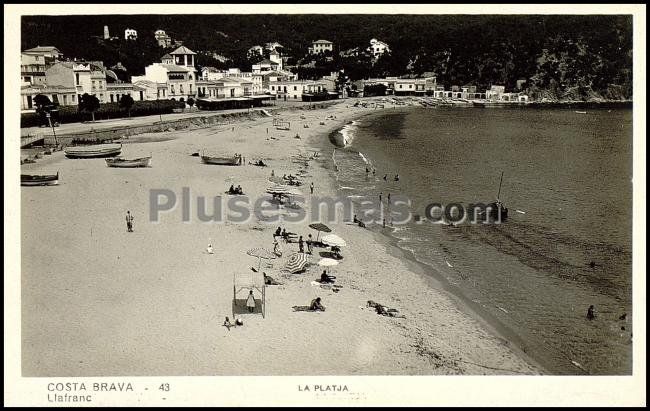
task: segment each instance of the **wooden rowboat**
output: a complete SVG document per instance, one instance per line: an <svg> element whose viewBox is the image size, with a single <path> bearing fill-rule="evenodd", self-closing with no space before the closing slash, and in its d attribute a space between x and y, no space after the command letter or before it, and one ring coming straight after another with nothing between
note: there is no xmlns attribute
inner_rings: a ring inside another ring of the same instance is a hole
<svg viewBox="0 0 650 411"><path fill-rule="evenodd" d="M125 159L120 157L110 158L106 158L105 160L108 167L127 168L150 167L152 157L146 157L131 159Z"/></svg>
<svg viewBox="0 0 650 411"><path fill-rule="evenodd" d="M119 155L121 153L122 145L112 144L100 144L102 145L80 146L69 147L65 149L65 155L69 158L89 158L112 157Z"/></svg>
<svg viewBox="0 0 650 411"><path fill-rule="evenodd" d="M217 157L202 155L201 158L203 163L207 164L218 165L228 165L230 166L241 165L242 159L240 155L229 157Z"/></svg>
<svg viewBox="0 0 650 411"><path fill-rule="evenodd" d="M58 184L59 174L58 172L54 175L39 175L21 174L21 186L35 186L56 185Z"/></svg>

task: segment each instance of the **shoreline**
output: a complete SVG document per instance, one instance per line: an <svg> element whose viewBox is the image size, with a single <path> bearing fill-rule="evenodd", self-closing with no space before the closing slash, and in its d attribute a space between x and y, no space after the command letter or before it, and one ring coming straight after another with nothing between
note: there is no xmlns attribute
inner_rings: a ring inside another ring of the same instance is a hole
<svg viewBox="0 0 650 411"><path fill-rule="evenodd" d="M444 277L432 267L418 260L413 252L400 247L398 238L392 235L392 229L379 229L367 228L376 243L381 245L391 255L406 262L409 270L419 275L431 287L446 294L456 305L462 311L476 320L494 336L501 339L523 359L536 368L543 374L548 372L541 363L525 352L523 348L523 342L516 334L485 310L465 296L453 286L445 281ZM413 108L420 109L416 106L412 107L407 106L396 108L387 108L366 113L360 113L356 116L352 116L340 122L339 126L327 133L327 142L309 142L317 149L329 149L333 151L345 147L337 145L332 136L344 127L362 119L374 115L382 116L389 112L401 112ZM330 189L334 192L338 191L335 169L328 169L330 176ZM328 154L323 158L332 159Z"/></svg>
<svg viewBox="0 0 650 411"><path fill-rule="evenodd" d="M68 160L59 151L42 162L23 166L23 171L55 166L62 169L62 186L22 189L22 285L23 372L24 376L175 375L427 375L538 374L542 371L468 313L446 291L429 287L424 276L415 269L414 262L394 254L374 233L340 222L331 228L348 242L342 263L335 269L342 292L314 286L309 282L318 276L318 266L304 274L286 276L278 272L286 259L275 260L266 271L284 285L267 287L267 317L241 313L245 326L231 331L220 326L232 306L232 273L248 271L254 260L244 254L249 247L268 247L276 224L254 219L243 224L188 224L167 215L156 224L147 224L144 214L147 189L164 188L178 192L189 185L196 194L222 192L230 183L241 184L248 195L263 193L272 169L277 176L304 168L304 187L313 181L318 195L336 194L330 159L322 147L331 147L328 134L370 110L351 111L344 102L313 110L292 108L279 114L297 125L301 139L294 139L295 128L288 132L264 132L272 121L271 117L207 129L172 131L168 140L148 144L144 136L126 147L131 155L153 152L153 168L133 171L107 168L102 160ZM225 167L201 165L190 153L198 148L243 153L249 160L262 157L269 167ZM405 319L380 316L363 305L370 299L400 310ZM320 295L328 311L320 313L292 312L290 306L305 303ZM135 233L125 234L122 213L129 208L136 216ZM320 155L303 167L292 161L296 155L310 154L318 143ZM305 222L280 224L303 235L315 234ZM208 242L215 244L215 256L204 252ZM283 245L286 257L295 251L295 244ZM247 344L253 344L256 355L247 354Z"/></svg>

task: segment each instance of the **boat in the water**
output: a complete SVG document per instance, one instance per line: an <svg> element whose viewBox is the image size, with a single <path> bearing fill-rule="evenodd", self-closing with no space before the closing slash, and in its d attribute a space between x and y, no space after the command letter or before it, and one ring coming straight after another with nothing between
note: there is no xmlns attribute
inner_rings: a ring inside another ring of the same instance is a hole
<svg viewBox="0 0 650 411"><path fill-rule="evenodd" d="M59 174L58 172L54 175L39 175L25 174L21 174L21 186L35 186L56 185L58 184Z"/></svg>
<svg viewBox="0 0 650 411"><path fill-rule="evenodd" d="M65 152L66 157L71 158L90 158L113 157L121 154L122 144L99 144L101 145L79 146L66 147Z"/></svg>
<svg viewBox="0 0 650 411"><path fill-rule="evenodd" d="M242 161L242 156L238 155L229 157L221 157L202 155L201 158L203 163L207 164L216 165L226 165L230 166L241 165Z"/></svg>
<svg viewBox="0 0 650 411"><path fill-rule="evenodd" d="M479 107L482 108L486 107L486 106L485 102L476 101L472 101L472 105L475 107Z"/></svg>
<svg viewBox="0 0 650 411"><path fill-rule="evenodd" d="M146 157L131 159L125 159L120 157L110 158L106 158L105 160L108 167L127 168L150 167L152 157Z"/></svg>

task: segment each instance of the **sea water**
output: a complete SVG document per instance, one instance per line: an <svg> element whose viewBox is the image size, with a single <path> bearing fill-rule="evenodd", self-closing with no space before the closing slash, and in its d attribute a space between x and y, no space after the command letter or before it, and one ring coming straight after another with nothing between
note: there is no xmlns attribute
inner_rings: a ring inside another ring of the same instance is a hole
<svg viewBox="0 0 650 411"><path fill-rule="evenodd" d="M453 226L414 221L394 227L385 229L376 224L370 226L398 239L398 246L410 252L436 276L512 336L517 345L553 374L582 374L619 375L631 374L632 368L632 111L628 109L593 109L582 115L570 109L488 108L415 108L373 114L346 126L342 131L347 147L332 149L340 192L355 202L377 198L379 193L406 196L413 214L424 216L427 203L486 203L496 200L503 171L500 199L509 209L509 218L503 224L460 224ZM595 306L597 318L590 322L585 315L590 304ZM341 142L338 135L331 142Z"/></svg>

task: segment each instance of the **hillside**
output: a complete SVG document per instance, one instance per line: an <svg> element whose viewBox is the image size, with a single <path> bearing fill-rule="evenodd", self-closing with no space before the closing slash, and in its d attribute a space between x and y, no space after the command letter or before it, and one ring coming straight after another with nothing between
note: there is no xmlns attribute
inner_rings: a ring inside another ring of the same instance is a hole
<svg viewBox="0 0 650 411"><path fill-rule="evenodd" d="M295 57L302 57L313 39L328 39L336 45L335 61L321 63L321 72L343 66L352 78L380 75L420 74L433 71L443 85L474 83L481 88L494 84L505 84L509 89L514 88L518 79L527 79L530 94L555 99L631 98L632 86L632 16L569 16L375 15L112 15L107 16L30 16L23 19L22 48L40 45L57 45L66 56L102 60L109 66L120 60L132 76L142 73L145 65L158 60L164 51L154 43L153 32L161 28L175 39L182 40L191 50L216 52L232 59L230 65L250 70L250 62L245 58L246 50L253 45L276 41L285 46L285 53ZM392 55L373 64L363 59L339 59L338 51L359 47L364 50L373 36L387 43L393 48ZM104 25L108 25L112 36L123 36L125 28L135 28L139 35L138 41L117 40L109 42L100 39ZM197 56L198 65L225 66L204 54Z"/></svg>

